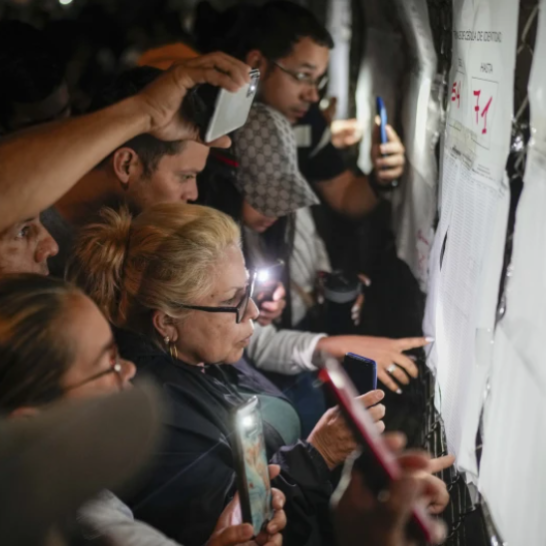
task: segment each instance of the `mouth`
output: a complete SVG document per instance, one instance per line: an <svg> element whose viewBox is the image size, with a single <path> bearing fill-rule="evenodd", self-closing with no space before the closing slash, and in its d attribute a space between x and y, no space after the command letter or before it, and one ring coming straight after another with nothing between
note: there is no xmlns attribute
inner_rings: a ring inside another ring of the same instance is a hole
<svg viewBox="0 0 546 546"><path fill-rule="evenodd" d="M293 110L294 116L296 116L298 118L304 117L307 113L308 112L308 108L298 108Z"/></svg>
<svg viewBox="0 0 546 546"><path fill-rule="evenodd" d="M252 337L252 334L250 334L250 335L240 341L240 345L244 346L242 347L247 347L249 344Z"/></svg>

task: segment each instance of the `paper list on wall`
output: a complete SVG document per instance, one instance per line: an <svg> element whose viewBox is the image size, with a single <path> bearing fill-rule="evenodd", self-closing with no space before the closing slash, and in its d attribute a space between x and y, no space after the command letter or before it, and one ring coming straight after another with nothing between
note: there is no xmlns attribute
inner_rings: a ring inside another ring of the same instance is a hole
<svg viewBox="0 0 546 546"><path fill-rule="evenodd" d="M544 508L546 502L546 372L544 357L544 338L546 330L546 188L546 71L543 60L546 49L546 0L541 0L534 59L529 86L531 137L529 145L523 189L517 211L510 276L507 281L506 298L506 314L500 322L495 337L495 357L490 376L490 394L485 404L483 435L484 444L481 463L479 487L490 508L494 521L499 528L503 539L509 544L546 544L546 528L544 524Z"/></svg>
<svg viewBox="0 0 546 546"><path fill-rule="evenodd" d="M436 344L431 365L436 370L441 398L438 404L445 422L450 451L459 455L465 425L477 426L478 417L466 415L468 406L479 412L479 405L469 403L468 390L476 365L476 339L479 317L490 317L493 329L494 312L483 314L481 306L495 299L489 296L497 289L501 271L487 283L483 282L484 271L490 271L485 260L491 259L491 243L498 240L498 211L503 209L509 194L504 182L504 169L509 149L512 110L518 3L511 0L455 0L453 4L453 52L449 102L444 143L441 183L442 196L440 225L436 235L435 248L440 248L441 268L436 264L432 301L428 301L425 325L433 328ZM494 244L493 249L502 253L502 245ZM490 358L488 354L480 354L481 358Z"/></svg>
<svg viewBox="0 0 546 546"><path fill-rule="evenodd" d="M428 267L428 258L433 239L433 224L436 213L437 183L438 176L436 160L432 151L435 147L440 125L440 95L434 81L437 69L437 60L430 27L427 23L429 19L426 0L396 0L395 4L409 48L409 55L412 65L407 78L407 90L402 113L402 125L406 150L407 161L400 188L391 194L393 225L396 236L398 256L407 263L418 281L423 291L427 291Z"/></svg>

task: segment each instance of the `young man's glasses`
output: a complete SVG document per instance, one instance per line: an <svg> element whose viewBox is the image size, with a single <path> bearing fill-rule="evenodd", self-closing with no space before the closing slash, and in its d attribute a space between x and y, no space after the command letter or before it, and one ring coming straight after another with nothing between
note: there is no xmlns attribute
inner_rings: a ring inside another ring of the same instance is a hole
<svg viewBox="0 0 546 546"><path fill-rule="evenodd" d="M93 382L105 376L112 374L116 374L120 387L122 383L122 379L121 377L123 369L120 356L118 351L117 346L114 345L111 350L112 350L112 354L111 358L110 365L107 369L92 376L74 385L72 385L64 389L65 393L67 391L73 390L91 382Z"/></svg>
<svg viewBox="0 0 546 546"><path fill-rule="evenodd" d="M251 274L249 282L240 302L235 306L223 306L215 307L209 306L179 305L183 308L208 312L215 313L223 313L227 312L236 314L236 323L239 324L243 319L245 317L249 302L253 297L256 278L256 273L254 270Z"/></svg>
<svg viewBox="0 0 546 546"><path fill-rule="evenodd" d="M326 86L328 82L328 76L325 74L318 78L313 78L308 74L301 72L291 70L283 66L279 63L273 60L272 63L284 72L289 75L298 82L312 87L316 87L319 91L323 90Z"/></svg>

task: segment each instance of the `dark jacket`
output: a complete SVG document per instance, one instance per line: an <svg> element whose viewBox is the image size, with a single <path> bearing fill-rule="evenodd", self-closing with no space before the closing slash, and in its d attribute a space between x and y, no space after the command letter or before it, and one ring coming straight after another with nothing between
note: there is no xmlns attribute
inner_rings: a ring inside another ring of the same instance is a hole
<svg viewBox="0 0 546 546"><path fill-rule="evenodd" d="M144 339L126 332L117 334L121 355L136 364L139 376L151 376L161 385L171 409L166 421L166 436L163 448L154 461L147 484L135 495L126 499L136 518L145 521L179 542L188 546L202 545L208 540L222 511L236 491L235 466L230 442L232 409L244 401L236 388L244 386L246 391L279 396L278 391L259 372L244 365L196 367L171 358ZM266 446L271 462L281 466L282 472L273 484L285 493L287 500L285 508L289 523L284 535L284 544L290 546L333 545L329 513L329 500L332 490L329 471L320 454L307 442L301 441L291 446L284 446L279 433L271 426L264 422Z"/></svg>

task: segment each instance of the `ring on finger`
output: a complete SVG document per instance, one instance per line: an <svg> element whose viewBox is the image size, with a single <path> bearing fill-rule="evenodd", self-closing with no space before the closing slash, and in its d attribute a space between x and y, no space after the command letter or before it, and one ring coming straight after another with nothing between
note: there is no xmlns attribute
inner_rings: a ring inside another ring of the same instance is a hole
<svg viewBox="0 0 546 546"><path fill-rule="evenodd" d="M387 368L387 372L391 374L391 376L396 369L397 367L397 365L393 363Z"/></svg>

